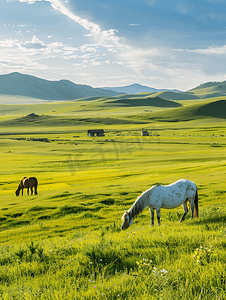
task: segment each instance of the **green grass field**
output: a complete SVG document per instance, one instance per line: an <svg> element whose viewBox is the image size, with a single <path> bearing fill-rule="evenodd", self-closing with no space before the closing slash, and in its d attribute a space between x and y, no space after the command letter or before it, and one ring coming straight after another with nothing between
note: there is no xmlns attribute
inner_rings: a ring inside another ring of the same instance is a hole
<svg viewBox="0 0 226 300"><path fill-rule="evenodd" d="M0 299L8 300L17 299L152 299L226 299L226 225L226 189L225 185L226 171L226 125L224 116L218 118L208 115L194 113L204 109L207 103L222 100L217 98L209 100L178 101L184 107L174 108L164 108L160 107L107 105L108 99L61 103L0 105L2 116L0 120L0 142L1 148L0 167ZM124 211L129 208L143 191L155 184L169 184L181 178L192 180L198 185L200 217L190 221L190 212L183 223L178 223L183 211L182 206L174 210L161 210L161 226L150 227L150 214L148 208L136 218L134 224L125 231L120 231L121 217ZM23 176L36 176L39 182L38 195L15 197L15 190ZM105 131L105 137L87 137L87 129L101 129ZM146 137L141 136L141 130L148 130L150 135Z"/></svg>

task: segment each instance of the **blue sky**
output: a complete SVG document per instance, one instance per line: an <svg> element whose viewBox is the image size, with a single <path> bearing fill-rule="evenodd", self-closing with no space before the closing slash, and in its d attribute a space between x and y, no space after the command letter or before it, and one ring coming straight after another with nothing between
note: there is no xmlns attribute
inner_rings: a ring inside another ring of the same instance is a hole
<svg viewBox="0 0 226 300"><path fill-rule="evenodd" d="M179 89L185 91L207 81L222 81L226 79L226 0L123 0L105 0L101 1L81 0L0 0L0 74L7 74L15 71L51 80L67 79L79 84L86 84L94 87L115 86L121 86L136 83L157 88Z"/></svg>

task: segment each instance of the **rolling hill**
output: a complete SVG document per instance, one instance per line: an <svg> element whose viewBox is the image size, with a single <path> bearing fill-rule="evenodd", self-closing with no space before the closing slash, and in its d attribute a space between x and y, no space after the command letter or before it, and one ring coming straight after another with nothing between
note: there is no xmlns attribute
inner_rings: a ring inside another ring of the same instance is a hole
<svg viewBox="0 0 226 300"><path fill-rule="evenodd" d="M76 84L68 80L51 81L28 75L22 74L17 72L5 75L0 75L0 95L4 104L17 102L20 96L20 102L31 103L36 99L43 101L66 101L82 99L82 100L89 101L105 98L105 99L109 98L109 103L112 101L117 102L122 105L143 106L150 105L146 99L155 98L157 99L157 104L163 100L172 100L176 101L183 100L190 100L205 99L217 97L222 97L226 96L226 81L220 82L210 82L202 84L186 92L181 92L177 90L160 90L137 84L122 87L102 88L96 88L86 85ZM171 103L173 106L178 106ZM151 106L155 106L152 103Z"/></svg>
<svg viewBox="0 0 226 300"><path fill-rule="evenodd" d="M82 117L62 116L58 116L43 114L39 115L34 113L18 118L2 119L0 123L0 127L21 126L74 126L84 124L90 124L92 123L109 125L116 124L147 124L154 121L167 122L181 122L199 119L203 119L211 117L216 118L226 119L226 100L218 100L184 106L177 107L173 106L165 106L170 105L172 101L163 102L167 100L159 99L154 101L160 101L161 105L169 109L149 113L132 115L121 116L120 118L116 117L106 117L100 116L90 117L80 118ZM128 104L121 104L124 106L128 106ZM130 107L134 103L129 103ZM143 103L142 106L146 106Z"/></svg>
<svg viewBox="0 0 226 300"><path fill-rule="evenodd" d="M199 107L195 113L197 115L215 117L222 118L226 118L226 100L218 100L220 101L212 102L208 103L203 105Z"/></svg>
<svg viewBox="0 0 226 300"><path fill-rule="evenodd" d="M130 94L147 93L154 93L163 91L167 91L169 89L156 89L151 87L145 86L136 83L127 86L115 87L104 87L101 89L116 91L114 92ZM177 90L171 90L174 92L180 92Z"/></svg>
<svg viewBox="0 0 226 300"><path fill-rule="evenodd" d="M105 125L120 124L145 124L149 122L142 120L135 120L128 118L122 118L114 117L116 118L106 117L96 117L79 118L63 116L44 115L44 114L40 115L32 113L25 116L17 118L12 118L8 120L0 120L0 127L23 126L27 127L36 126L74 126L81 126L81 124L101 124Z"/></svg>
<svg viewBox="0 0 226 300"><path fill-rule="evenodd" d="M119 99L113 100L105 101L105 103L114 105L127 106L146 106L165 107L179 107L183 106L181 104L170 100L166 100L159 97L148 97L142 98L144 97L130 98L124 98L124 97Z"/></svg>
<svg viewBox="0 0 226 300"><path fill-rule="evenodd" d="M193 94L194 95L199 97L200 98L206 98L221 97L226 96L226 81L222 81L224 82L208 82L200 85L188 91L188 92Z"/></svg>
<svg viewBox="0 0 226 300"><path fill-rule="evenodd" d="M29 97L46 100L61 100L61 101L78 99L88 97L94 97L96 96L101 97L114 96L120 94L113 91L105 90L97 88L92 88L91 86L76 84L68 80L50 81L38 78L33 76L21 74L16 72L5 75L0 75L0 95L13 95L20 96Z"/></svg>
<svg viewBox="0 0 226 300"><path fill-rule="evenodd" d="M164 111L154 112L144 118L146 120L152 120L163 121L174 122L187 121L204 118L211 117L217 118L221 118L225 119L226 117L226 100L217 100L206 103L193 104L177 108L171 109ZM134 117L137 118L137 116Z"/></svg>
<svg viewBox="0 0 226 300"><path fill-rule="evenodd" d="M205 99L218 97L222 97L226 96L226 81L221 82L208 82L200 85L192 89L185 92L182 92L178 90L173 90L161 89L161 90L137 84L133 84L128 86L118 87L112 87L111 89L118 92L123 92L127 94L147 93L153 97L160 97L161 99L172 100L188 100ZM104 89L110 89L110 87L108 88L104 87ZM128 95L124 95L125 98Z"/></svg>
<svg viewBox="0 0 226 300"><path fill-rule="evenodd" d="M156 97L157 96L163 99L170 100L177 100L175 101L182 100L190 100L201 99L198 96L193 94L194 93L186 92L176 92L168 91L164 91L162 92L153 94L152 97Z"/></svg>

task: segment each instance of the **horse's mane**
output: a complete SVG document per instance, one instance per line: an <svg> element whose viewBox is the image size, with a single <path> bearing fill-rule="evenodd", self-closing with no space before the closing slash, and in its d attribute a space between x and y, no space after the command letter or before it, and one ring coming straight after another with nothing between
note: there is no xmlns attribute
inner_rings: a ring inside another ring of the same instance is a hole
<svg viewBox="0 0 226 300"><path fill-rule="evenodd" d="M139 196L131 207L128 211L129 215L133 218L137 215L142 212L145 207L147 207L147 203L148 193L149 195L148 191L151 189L148 190L144 192Z"/></svg>

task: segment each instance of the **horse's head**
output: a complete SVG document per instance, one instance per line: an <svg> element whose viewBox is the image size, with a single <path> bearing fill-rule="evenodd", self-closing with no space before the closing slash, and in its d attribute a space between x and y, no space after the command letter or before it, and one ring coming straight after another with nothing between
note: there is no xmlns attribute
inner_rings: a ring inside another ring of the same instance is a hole
<svg viewBox="0 0 226 300"><path fill-rule="evenodd" d="M125 211L125 212L122 217L123 222L121 226L121 228L122 230L128 228L131 224L132 226L133 220L133 219L131 215L130 216L130 212Z"/></svg>
<svg viewBox="0 0 226 300"><path fill-rule="evenodd" d="M15 192L16 196L19 196L20 192L20 190L18 188Z"/></svg>

